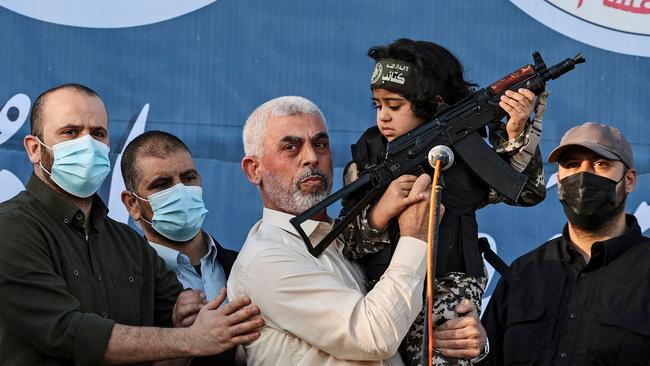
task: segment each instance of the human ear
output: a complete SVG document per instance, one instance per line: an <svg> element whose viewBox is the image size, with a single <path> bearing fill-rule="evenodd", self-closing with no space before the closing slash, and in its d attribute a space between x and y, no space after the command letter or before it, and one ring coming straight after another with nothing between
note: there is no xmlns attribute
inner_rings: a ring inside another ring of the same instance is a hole
<svg viewBox="0 0 650 366"><path fill-rule="evenodd" d="M124 190L121 194L121 200L128 212L132 219L136 222L140 220L141 216L139 206L139 202L138 204L137 199L129 190Z"/></svg>
<svg viewBox="0 0 650 366"><path fill-rule="evenodd" d="M28 135L24 137L23 142L24 147L32 164L36 164L40 163L41 159L41 153L40 144L36 136L32 135Z"/></svg>
<svg viewBox="0 0 650 366"><path fill-rule="evenodd" d="M626 193L631 193L634 189L637 179L637 172L634 168L630 168L625 174L625 189Z"/></svg>
<svg viewBox="0 0 650 366"><path fill-rule="evenodd" d="M246 156L242 159L241 166L248 180L252 183L256 185L261 185L260 165L261 165L258 157L254 156Z"/></svg>

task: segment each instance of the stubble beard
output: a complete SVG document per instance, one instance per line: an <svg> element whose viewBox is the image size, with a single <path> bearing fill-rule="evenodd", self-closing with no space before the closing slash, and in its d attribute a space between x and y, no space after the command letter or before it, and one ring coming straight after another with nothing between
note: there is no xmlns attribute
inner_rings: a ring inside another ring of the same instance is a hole
<svg viewBox="0 0 650 366"><path fill-rule="evenodd" d="M283 211L290 214L297 215L314 206L328 196L331 189L331 178L324 172L317 168L308 168L302 173L290 184L285 184L280 177L272 172L267 172L263 178L265 193L274 204ZM300 182L312 176L319 176L324 178L326 184L317 188L313 191L309 192L303 192L300 188Z"/></svg>

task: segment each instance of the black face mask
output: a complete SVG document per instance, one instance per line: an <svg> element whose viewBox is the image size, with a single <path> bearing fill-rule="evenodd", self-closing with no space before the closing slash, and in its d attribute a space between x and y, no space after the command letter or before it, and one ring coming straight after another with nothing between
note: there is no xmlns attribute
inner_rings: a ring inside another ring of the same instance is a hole
<svg viewBox="0 0 650 366"><path fill-rule="evenodd" d="M624 179L625 173L620 181L615 181L608 178L586 172L581 172L565 177L560 181L559 198L569 222L574 226L581 229L592 231L600 228L614 217L618 215L623 211L626 195L617 206L616 202L617 194L616 189L618 184Z"/></svg>

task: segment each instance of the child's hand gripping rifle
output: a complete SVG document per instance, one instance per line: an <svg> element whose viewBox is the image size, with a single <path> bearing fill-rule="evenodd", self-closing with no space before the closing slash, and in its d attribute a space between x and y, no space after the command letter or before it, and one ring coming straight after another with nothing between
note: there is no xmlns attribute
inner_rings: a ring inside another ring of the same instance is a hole
<svg viewBox="0 0 650 366"><path fill-rule="evenodd" d="M513 168L485 143L478 131L488 123L505 115L504 111L498 106L500 97L507 90L517 91L520 87L528 89L537 95L544 91L546 81L557 78L585 61L581 53L548 68L538 52L533 53L535 66L528 64L485 88L479 90L438 114L434 120L423 123L408 133L397 138L389 143L385 160L379 164L364 171L358 179L332 194L311 208L290 220L305 242L308 250L315 257L319 256L327 247L360 212L377 197L382 194L392 181L402 175L420 172L422 164L428 164L427 157L430 149L438 145L445 145L453 148L475 174L486 184L513 202L517 200L526 182L527 177ZM367 191L349 211L345 218L337 223L330 232L314 247L301 227L302 223L341 199L360 189Z"/></svg>

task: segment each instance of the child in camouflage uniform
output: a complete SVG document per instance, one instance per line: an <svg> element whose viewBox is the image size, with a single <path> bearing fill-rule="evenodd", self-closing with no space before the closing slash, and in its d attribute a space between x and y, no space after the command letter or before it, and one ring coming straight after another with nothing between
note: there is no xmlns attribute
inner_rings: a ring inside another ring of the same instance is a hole
<svg viewBox="0 0 650 366"><path fill-rule="evenodd" d="M527 159L522 156L532 126L528 119L533 108L534 93L521 88L518 92L508 92L499 104L509 116L507 124L497 121L489 124L489 139L496 152L530 177L517 203L508 202L477 178L461 159L457 159L453 166L444 172L445 189L442 195L445 212L440 223L437 264L433 306L435 327L457 316L455 308L463 298L469 299L479 312L487 280L478 243L478 231L475 214L476 210L490 203L505 201L509 204L528 206L536 204L545 198L545 188L540 150L534 145ZM475 85L464 80L461 63L445 48L429 42L400 39L389 45L370 48L368 55L377 62L371 78L372 99L376 110L376 126L367 130L356 144L352 146L353 160L345 169L345 184L355 181L360 173L383 160L388 143L424 122L432 119L442 109L470 95ZM399 236L399 228L395 217L413 201L409 201L408 194L416 178L411 175L404 175L393 181L380 199L363 211L343 233L344 255L359 262L366 274L369 292L388 266ZM420 365L422 341L424 330L424 309L416 319L401 345L400 354L407 365ZM434 349L434 365L471 365L470 361L447 358ZM344 200L341 216L356 202L354 196Z"/></svg>

